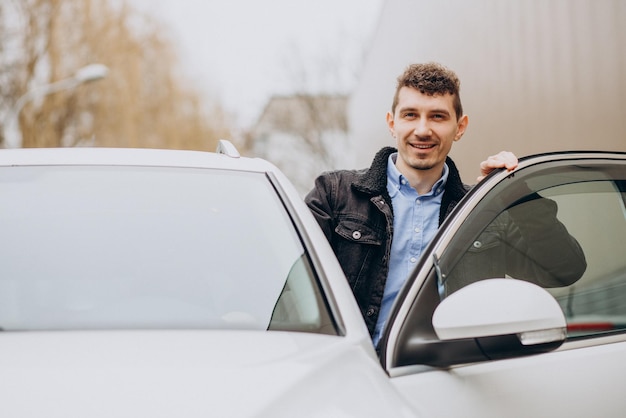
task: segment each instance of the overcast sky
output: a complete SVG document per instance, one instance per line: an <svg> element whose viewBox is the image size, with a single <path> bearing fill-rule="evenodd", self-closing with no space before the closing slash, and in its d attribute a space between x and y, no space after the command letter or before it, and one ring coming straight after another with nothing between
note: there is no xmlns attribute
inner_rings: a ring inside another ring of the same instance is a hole
<svg viewBox="0 0 626 418"><path fill-rule="evenodd" d="M239 122L247 126L254 121L271 95L292 93L294 84L298 84L294 76L304 66L308 71L320 73L331 65L355 68L354 63L365 49L376 25L383 0L130 0L139 10L146 11L171 28L170 35L179 52L183 70L200 89L211 97L217 97L226 108L239 116ZM321 91L336 83L322 78L316 82ZM333 62L322 63L322 57Z"/></svg>

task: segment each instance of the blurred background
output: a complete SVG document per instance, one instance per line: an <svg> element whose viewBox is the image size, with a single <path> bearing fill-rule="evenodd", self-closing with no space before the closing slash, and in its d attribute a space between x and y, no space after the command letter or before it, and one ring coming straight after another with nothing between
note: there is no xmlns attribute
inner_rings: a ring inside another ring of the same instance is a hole
<svg viewBox="0 0 626 418"><path fill-rule="evenodd" d="M283 169L303 194L312 187L314 177L325 169L366 167L379 147L394 144L385 123L398 76L410 62L439 61L457 72L462 82L461 95L470 123L467 134L453 148L452 154L468 184L478 175L478 162L501 150L511 150L519 156L550 151L599 149L626 151L626 1L622 0L375 0L221 0L0 0L0 148L78 146L170 148L214 151L218 138L230 138L244 155L267 158Z"/></svg>

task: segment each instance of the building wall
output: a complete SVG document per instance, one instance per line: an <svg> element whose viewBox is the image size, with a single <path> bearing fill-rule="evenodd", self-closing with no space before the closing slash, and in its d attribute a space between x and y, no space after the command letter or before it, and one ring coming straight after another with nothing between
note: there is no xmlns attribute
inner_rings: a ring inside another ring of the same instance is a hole
<svg viewBox="0 0 626 418"><path fill-rule="evenodd" d="M460 167L464 180L472 184L478 173L478 165L484 158L501 150L511 150L519 156L558 150L581 150L598 149L626 151L626 0L386 0L377 29L358 85L350 99L348 114L351 147L354 152L354 166L368 166L373 155L381 146L394 144L385 124L385 115L390 107L397 77L408 64L415 62L438 61L457 72L461 80L461 95L465 111L471 122L463 139L454 145L451 155Z"/></svg>

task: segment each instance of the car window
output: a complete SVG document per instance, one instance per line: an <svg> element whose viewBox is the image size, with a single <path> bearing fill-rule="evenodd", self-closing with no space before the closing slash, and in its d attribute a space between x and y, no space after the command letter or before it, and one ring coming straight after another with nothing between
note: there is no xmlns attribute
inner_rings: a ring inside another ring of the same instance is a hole
<svg viewBox="0 0 626 418"><path fill-rule="evenodd" d="M574 284L561 289L549 289L559 302L568 320L568 331L570 336L582 336L616 330L626 330L626 261L623 244L626 237L626 208L624 204L626 193L624 181L607 181L603 180L557 187L546 191L559 205L562 219L567 223L585 250L588 265L584 276Z"/></svg>
<svg viewBox="0 0 626 418"><path fill-rule="evenodd" d="M626 238L626 221L624 167L595 164L580 166L562 164L549 169L522 174L501 186L500 192L489 195L466 221L459 232L461 237L442 259L444 275L440 281L440 294L444 297L474 281L495 277L510 277L535 283L547 289L559 301L568 322L568 334L570 338L626 329L626 261L622 244Z"/></svg>
<svg viewBox="0 0 626 418"><path fill-rule="evenodd" d="M0 167L0 231L0 327L4 330L132 329L273 329L331 333L335 330L309 260L291 220L267 177L263 174L225 170L155 167L56 166L52 167Z"/></svg>

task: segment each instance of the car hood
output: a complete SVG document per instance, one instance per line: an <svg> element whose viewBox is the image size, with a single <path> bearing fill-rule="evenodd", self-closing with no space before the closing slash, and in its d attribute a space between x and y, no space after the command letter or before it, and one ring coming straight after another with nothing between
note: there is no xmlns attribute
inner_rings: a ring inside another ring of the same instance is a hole
<svg viewBox="0 0 626 418"><path fill-rule="evenodd" d="M0 334L0 403L7 416L34 417L237 417L318 417L417 416L404 405L371 352L348 338L280 332L207 331L107 331L69 332L16 332Z"/></svg>

